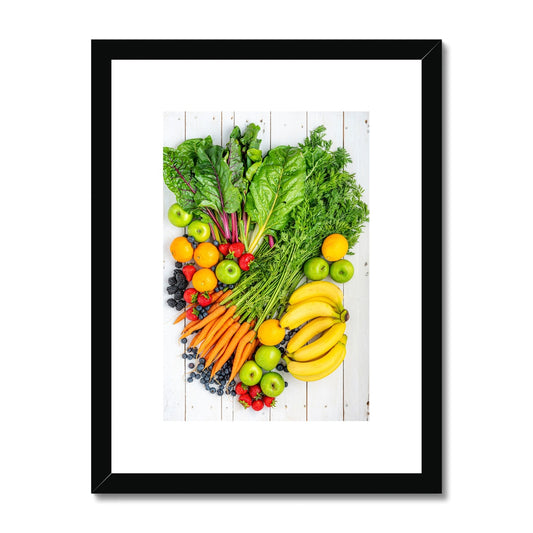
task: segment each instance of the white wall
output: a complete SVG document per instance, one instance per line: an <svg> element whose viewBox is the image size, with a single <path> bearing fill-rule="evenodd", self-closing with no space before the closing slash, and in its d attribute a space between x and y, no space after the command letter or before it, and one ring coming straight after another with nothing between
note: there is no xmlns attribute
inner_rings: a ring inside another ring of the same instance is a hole
<svg viewBox="0 0 533 533"><path fill-rule="evenodd" d="M53 1L14 3L4 7L0 34L2 55L1 114L2 139L0 213L3 252L0 292L2 315L0 397L2 428L0 463L2 509L0 527L10 532L52 529L57 532L126 530L136 532L199 528L206 512L223 517L209 525L220 532L254 527L266 520L279 522L279 531L298 524L312 531L331 530L347 523L364 532L410 531L524 531L532 526L528 508L531 498L531 378L533 371L531 340L532 269L530 198L533 193L531 162L532 86L530 74L530 17L525 13L526 1L429 3L420 1L365 3L331 1L269 2L253 15L251 4L226 2L179 5L175 2L88 2L84 4ZM90 38L443 38L446 44L445 52L446 304L446 425L446 497L339 497L291 498L213 498L208 501L181 497L97 497L90 495L90 380L89 306Z"/></svg>

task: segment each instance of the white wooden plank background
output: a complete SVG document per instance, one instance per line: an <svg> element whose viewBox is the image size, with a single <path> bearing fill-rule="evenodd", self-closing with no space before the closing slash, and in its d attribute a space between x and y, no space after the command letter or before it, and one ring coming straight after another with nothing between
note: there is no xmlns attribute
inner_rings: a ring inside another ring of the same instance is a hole
<svg viewBox="0 0 533 533"><path fill-rule="evenodd" d="M167 218L167 209L176 199L164 186L163 226L164 230L163 248L164 334L164 420L184 421L304 421L367 420L369 408L368 319L368 274L369 270L368 247L368 226L354 248L355 255L346 257L354 263L356 274L350 282L339 286L344 290L345 304L350 314L346 332L348 336L346 360L336 372L322 380L308 384L295 379L287 373L282 373L289 386L278 398L274 409L265 408L260 412L242 408L235 397L211 395L196 379L192 384L186 381L189 370L187 366L190 361L182 359L183 346L178 339L182 328L172 324L177 312L166 305L166 280L173 272L174 262L169 252L169 244L175 237L183 234L185 230L171 225ZM175 146L186 139L211 135L214 143L225 145L234 126L238 125L243 129L251 122L260 125L263 155L273 146L301 143L311 130L321 124L327 127L326 138L333 140L333 148L344 145L354 160L349 167L365 190L364 200L368 203L369 168L368 159L368 112L254 112L224 111L202 112L187 111L164 113L163 146Z"/></svg>

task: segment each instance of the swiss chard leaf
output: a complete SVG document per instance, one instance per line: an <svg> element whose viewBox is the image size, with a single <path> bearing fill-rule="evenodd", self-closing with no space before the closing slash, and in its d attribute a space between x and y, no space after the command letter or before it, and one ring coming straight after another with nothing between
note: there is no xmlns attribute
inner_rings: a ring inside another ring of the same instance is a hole
<svg viewBox="0 0 533 533"><path fill-rule="evenodd" d="M220 146L215 145L205 149L200 146L197 150L197 161L194 170L197 186L197 190L195 196L196 206L203 208L212 208L219 212L232 213L238 211L240 204L241 196L238 188L232 184L229 165L223 158L224 149Z"/></svg>
<svg viewBox="0 0 533 533"><path fill-rule="evenodd" d="M226 160L229 168L231 183L242 192L246 189L246 183L244 180L244 167L242 159L241 146L238 137L231 137L226 147L227 153Z"/></svg>
<svg viewBox="0 0 533 533"><path fill-rule="evenodd" d="M209 148L212 144L211 136L204 139L198 138L185 141L176 148L166 147L163 148L163 173L164 181L167 186L176 196L176 200L185 210L194 211L195 207L195 202L194 195L196 191L196 182L193 171L197 158L197 152L199 148Z"/></svg>
<svg viewBox="0 0 533 533"><path fill-rule="evenodd" d="M290 213L304 198L304 188L306 165L301 149L287 146L280 146L271 149L252 179L246 200L246 210L253 222L257 223L258 227L256 242L264 235L271 234L284 228L288 221Z"/></svg>

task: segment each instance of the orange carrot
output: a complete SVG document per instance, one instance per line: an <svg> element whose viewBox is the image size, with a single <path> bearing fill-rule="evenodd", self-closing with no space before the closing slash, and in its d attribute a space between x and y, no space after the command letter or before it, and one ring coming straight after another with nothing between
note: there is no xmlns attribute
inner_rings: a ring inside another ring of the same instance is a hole
<svg viewBox="0 0 533 533"><path fill-rule="evenodd" d="M220 349L219 342L221 338L225 335L236 322L236 320L232 318L227 320L225 324L213 338L210 345L207 349L203 354L206 359L205 368L207 368L215 359L219 349Z"/></svg>
<svg viewBox="0 0 533 533"><path fill-rule="evenodd" d="M251 324L245 321L236 331L224 351L221 355L217 360L212 370L212 376L216 373L231 356L236 348L239 342L246 334L249 331Z"/></svg>
<svg viewBox="0 0 533 533"><path fill-rule="evenodd" d="M256 334L256 332L252 330L247 332L240 340L237 346L233 363L232 367L232 371L228 382L231 382L236 375L242 365L243 357L243 353L247 343L253 343L253 340Z"/></svg>
<svg viewBox="0 0 533 533"><path fill-rule="evenodd" d="M233 292L230 290L226 290L228 291L220 291L213 293L212 297L212 301L213 303L220 299L223 295L228 296Z"/></svg>
<svg viewBox="0 0 533 533"><path fill-rule="evenodd" d="M224 314L225 307L219 308L210 315L205 318L204 319L192 322L185 328L179 339L186 337L191 333L197 330L202 328L210 322L220 316Z"/></svg>
<svg viewBox="0 0 533 533"><path fill-rule="evenodd" d="M229 318L222 322L219 318L219 321L215 321L213 326L207 335L199 350L199 354L207 354L208 350L213 347L223 333L233 324L234 320L233 318Z"/></svg>
<svg viewBox="0 0 533 533"><path fill-rule="evenodd" d="M219 339L213 349L212 353L209 354L209 358L210 362L215 362L224 352L226 348L230 342L232 338L240 327L239 321L235 321L224 333ZM206 367L209 366L206 359Z"/></svg>
<svg viewBox="0 0 533 533"><path fill-rule="evenodd" d="M224 323L224 321L233 316L236 310L236 306L232 306L226 309L223 305L215 310L212 314L203 319L202 322L208 321L208 322L216 318L220 318L220 323ZM194 329L191 329L190 332L194 331ZM197 329L203 326L199 326Z"/></svg>
<svg viewBox="0 0 533 533"><path fill-rule="evenodd" d="M191 348L199 345L205 338L209 332L216 322L217 321L212 321L199 331L197 333L192 340L191 339L190 346Z"/></svg>

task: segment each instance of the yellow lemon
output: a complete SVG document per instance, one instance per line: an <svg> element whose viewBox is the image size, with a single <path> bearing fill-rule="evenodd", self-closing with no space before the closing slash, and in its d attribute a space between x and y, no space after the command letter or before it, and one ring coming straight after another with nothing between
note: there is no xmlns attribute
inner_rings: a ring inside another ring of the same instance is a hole
<svg viewBox="0 0 533 533"><path fill-rule="evenodd" d="M274 346L280 343L284 338L286 333L284 328L279 325L279 320L275 319L269 319L262 323L258 330L258 338L261 344L269 346Z"/></svg>
<svg viewBox="0 0 533 533"><path fill-rule="evenodd" d="M348 242L344 236L340 234L330 234L324 241L321 248L322 254L326 260L332 262L337 261L343 258L346 254L348 250Z"/></svg>

